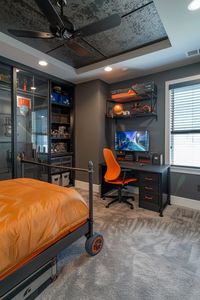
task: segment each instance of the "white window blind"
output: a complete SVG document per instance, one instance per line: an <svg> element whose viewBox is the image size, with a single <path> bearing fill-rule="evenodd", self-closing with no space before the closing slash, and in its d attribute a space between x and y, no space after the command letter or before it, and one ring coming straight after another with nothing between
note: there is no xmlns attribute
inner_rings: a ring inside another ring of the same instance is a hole
<svg viewBox="0 0 200 300"><path fill-rule="evenodd" d="M170 109L171 113L170 124L170 159L171 165L183 166L192 167L200 167L200 83L190 84L185 84L181 86L176 85L170 87Z"/></svg>

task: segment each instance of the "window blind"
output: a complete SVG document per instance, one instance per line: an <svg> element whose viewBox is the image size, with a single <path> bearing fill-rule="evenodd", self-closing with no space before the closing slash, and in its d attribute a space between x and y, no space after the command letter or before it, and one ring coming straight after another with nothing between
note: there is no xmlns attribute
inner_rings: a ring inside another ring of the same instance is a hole
<svg viewBox="0 0 200 300"><path fill-rule="evenodd" d="M175 87L176 86L171 87L170 92L170 133L170 156L171 164L174 165L192 167L200 167L200 83L197 83L188 85Z"/></svg>

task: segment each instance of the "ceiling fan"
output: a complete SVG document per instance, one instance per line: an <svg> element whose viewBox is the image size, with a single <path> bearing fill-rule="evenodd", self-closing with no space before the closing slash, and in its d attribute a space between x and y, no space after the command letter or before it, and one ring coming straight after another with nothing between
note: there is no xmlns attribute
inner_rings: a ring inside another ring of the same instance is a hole
<svg viewBox="0 0 200 300"><path fill-rule="evenodd" d="M57 4L60 9L60 16L54 7L50 0L35 0L42 13L45 15L50 25L50 32L44 32L28 30L22 30L8 29L8 32L17 37L48 39L57 38L64 41L64 45L72 49L77 55L82 56L87 56L91 55L91 52L78 43L75 39L77 37L84 37L92 35L97 33L102 32L120 25L121 19L118 14L113 14L105 18L91 24L85 26L77 30L74 29L74 26L63 13L63 7L67 4L67 0L61 0L57 1Z"/></svg>

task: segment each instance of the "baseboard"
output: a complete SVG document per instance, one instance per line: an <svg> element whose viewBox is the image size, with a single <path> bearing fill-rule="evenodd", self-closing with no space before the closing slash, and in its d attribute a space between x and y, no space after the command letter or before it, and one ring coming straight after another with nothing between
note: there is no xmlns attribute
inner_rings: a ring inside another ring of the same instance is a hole
<svg viewBox="0 0 200 300"><path fill-rule="evenodd" d="M200 201L187 198L180 197L172 195L171 196L171 204L174 204L180 206L189 208L193 209L200 210Z"/></svg>
<svg viewBox="0 0 200 300"><path fill-rule="evenodd" d="M87 182L76 180L75 181L75 186L76 188L80 188L85 190L89 190L89 183ZM97 193L100 193L100 185L94 184L93 185L93 191Z"/></svg>

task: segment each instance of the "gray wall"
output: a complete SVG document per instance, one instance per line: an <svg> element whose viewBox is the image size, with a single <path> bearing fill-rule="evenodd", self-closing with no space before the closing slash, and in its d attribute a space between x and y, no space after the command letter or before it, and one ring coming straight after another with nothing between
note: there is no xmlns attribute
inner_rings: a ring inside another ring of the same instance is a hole
<svg viewBox="0 0 200 300"><path fill-rule="evenodd" d="M93 81L77 85L75 92L75 147L76 151L75 155L76 167L86 168L89 160L93 161L95 170L94 177L94 183L99 184L99 164L102 160L102 150L106 143L105 140L105 111L106 101L108 93L108 85L100 80ZM87 175L83 173L76 173L76 180L87 181L88 179Z"/></svg>
<svg viewBox="0 0 200 300"><path fill-rule="evenodd" d="M102 150L105 145L111 147L114 145L114 134L115 130L148 129L150 132L150 152L159 152L164 154L165 150L165 81L196 75L200 73L200 63L173 69L131 80L124 81L113 84L109 86L100 80L91 81L83 84L77 85L76 89L75 106L76 120L75 124L76 130L76 166L82 167L86 167L88 160L92 159L95 167L95 183L100 183L98 171L99 164L102 160ZM154 81L157 86L158 92L157 109L158 107L158 120L147 118L142 118L126 120L119 120L105 119L106 101L109 89L117 89L130 86L135 83L147 82ZM200 193L197 186L200 184L199 176L195 175L171 173L171 194L182 197L200 200ZM87 177L82 174L77 174L77 179L87 181Z"/></svg>
<svg viewBox="0 0 200 300"><path fill-rule="evenodd" d="M135 83L154 81L157 86L158 90L158 96L157 100L158 110L158 120L153 122L138 119L128 120L121 120L121 125L117 125L123 129L140 128L144 127L149 129L151 142L150 149L151 152L160 152L164 154L165 150L165 82L171 80L182 78L199 74L200 72L200 63L197 63L174 69L169 70L139 78L131 80L115 83L110 86L111 89L127 87ZM171 173L171 194L182 197L200 200L200 193L198 190L198 186L200 183L200 177L196 175L183 174L175 173Z"/></svg>

